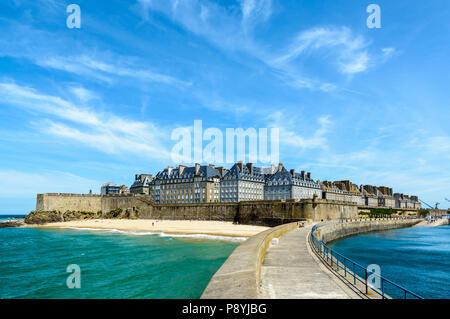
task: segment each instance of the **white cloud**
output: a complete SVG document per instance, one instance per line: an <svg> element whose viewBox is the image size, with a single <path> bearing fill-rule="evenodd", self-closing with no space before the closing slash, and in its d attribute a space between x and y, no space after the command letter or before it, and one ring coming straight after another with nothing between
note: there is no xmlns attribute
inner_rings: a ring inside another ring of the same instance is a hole
<svg viewBox="0 0 450 319"><path fill-rule="evenodd" d="M71 73L85 77L96 79L109 84L116 83L125 78L143 82L159 83L179 87L189 87L192 83L159 71L149 63L147 59L130 56L125 56L106 50L93 49L73 40L67 32L48 31L36 28L26 24L8 21L0 38L0 56L26 59L39 66ZM128 34L125 39L121 38L122 41L143 41L139 38L135 38L133 34ZM76 45L75 48L68 44ZM103 28L98 32L104 32Z"/></svg>
<svg viewBox="0 0 450 319"><path fill-rule="evenodd" d="M305 74L305 65L304 60L314 54L318 56L325 55L327 64L331 65L335 70L344 75L350 75L360 73L365 71L379 61L379 57L371 55L368 50L369 42L360 35L356 35L347 27L317 27L302 31L296 36L286 48L279 52L270 51L255 41L252 34L253 28L260 23L267 22L272 15L272 0L240 0L239 12L233 7L225 7L211 1L200 1L196 0L183 2L175 0L164 1L138 0L147 18L149 10L163 13L190 32L202 37L219 48L234 51L244 52L256 58L272 69L276 75L286 84L295 88L331 92L339 89L337 85L328 81L319 79L320 75L316 74L312 77ZM382 54L387 57L390 53L391 47Z"/></svg>
<svg viewBox="0 0 450 319"><path fill-rule="evenodd" d="M98 99L99 97L93 92L81 86L77 86L79 87L70 87L69 90L83 103L85 103L91 100Z"/></svg>
<svg viewBox="0 0 450 319"><path fill-rule="evenodd" d="M62 138L80 142L88 146L109 154L130 155L146 158L153 158L160 159L169 158L170 153L165 148L162 143L169 138L169 133L162 128L150 122L135 121L109 113L96 111L85 107L81 107L59 97L43 94L31 88L21 86L11 83L0 83L0 93L9 104L24 108L31 112L37 113L41 116L38 127L44 133ZM47 119L52 115L55 119ZM65 121L70 123L60 122Z"/></svg>
<svg viewBox="0 0 450 319"><path fill-rule="evenodd" d="M280 112L276 112L270 116L271 123L270 123L269 127L279 128L280 136L280 143L288 147L298 148L302 150L309 149L324 149L328 148L328 143L326 135L329 131L332 124L329 116L322 116L317 119L318 127L313 132L311 136L307 137L300 135L296 130L298 127L298 121L295 121L292 117L288 118Z"/></svg>
<svg viewBox="0 0 450 319"><path fill-rule="evenodd" d="M271 17L272 13L272 0L240 0L242 15L242 22L243 26L247 28L252 26L257 23L267 21Z"/></svg>
<svg viewBox="0 0 450 319"><path fill-rule="evenodd" d="M427 149L434 154L447 155L448 158L450 158L450 136L434 136L436 137L431 137L426 139L426 143L423 143L423 147Z"/></svg>
<svg viewBox="0 0 450 319"><path fill-rule="evenodd" d="M148 10L160 12L166 15L175 22L190 32L203 37L218 47L234 50L239 50L247 44L240 22L236 15L228 13L227 10L215 2L211 1L201 1L197 0L185 1L172 0L162 1L140 0L138 2L143 9L144 18L148 19Z"/></svg>
<svg viewBox="0 0 450 319"><path fill-rule="evenodd" d="M347 63L339 62L341 72L349 74L357 73L365 71L368 67L369 59L367 52L363 52L358 55L354 57L352 61Z"/></svg>
<svg viewBox="0 0 450 319"><path fill-rule="evenodd" d="M1 195L4 197L21 197L19 198L35 196L38 193L59 192L57 193L86 193L91 189L97 194L101 185L99 181L75 175L67 172L53 171L44 171L32 173L13 170L0 170L0 187L2 190Z"/></svg>
<svg viewBox="0 0 450 319"><path fill-rule="evenodd" d="M179 80L173 77L148 70L144 70L128 66L126 62L122 64L119 62L111 63L103 62L88 56L84 55L83 56L67 57L60 57L56 56L48 58L37 59L35 62L40 66L52 68L81 75L87 75L109 83L113 82L111 76L132 78L141 81L162 83L170 85L181 86L191 86L190 82Z"/></svg>
<svg viewBox="0 0 450 319"><path fill-rule="evenodd" d="M276 67L283 68L301 56L304 57L311 55L311 53L321 50L327 50L328 54L334 57L334 62L340 72L347 74L362 72L366 70L369 64L370 60L367 50L368 43L360 36L353 35L350 29L345 27L341 28L314 28L304 31L297 35L288 47L277 57L269 62Z"/></svg>
<svg viewBox="0 0 450 319"><path fill-rule="evenodd" d="M390 57L394 54L396 53L396 49L391 47L387 48L382 48L382 50L381 50L384 56L388 58L389 57Z"/></svg>

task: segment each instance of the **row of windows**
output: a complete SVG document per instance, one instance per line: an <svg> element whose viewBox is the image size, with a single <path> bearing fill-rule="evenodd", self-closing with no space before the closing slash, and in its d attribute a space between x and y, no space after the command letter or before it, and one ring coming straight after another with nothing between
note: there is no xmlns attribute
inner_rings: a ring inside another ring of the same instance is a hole
<svg viewBox="0 0 450 319"><path fill-rule="evenodd" d="M274 180L276 181L268 181L267 184L269 186L288 185L300 186L307 187L316 188L320 188L320 185L316 184L312 182L311 183L301 182L297 182L291 183L291 182L287 180L282 180L278 181Z"/></svg>

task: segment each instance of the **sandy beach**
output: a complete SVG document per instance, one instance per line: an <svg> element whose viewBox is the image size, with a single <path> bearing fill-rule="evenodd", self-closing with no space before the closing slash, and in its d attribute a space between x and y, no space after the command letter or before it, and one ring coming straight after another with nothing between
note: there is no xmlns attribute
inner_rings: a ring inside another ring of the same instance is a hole
<svg viewBox="0 0 450 319"><path fill-rule="evenodd" d="M84 220L64 222L50 223L43 225L28 225L24 227L45 228L65 228L69 227L78 228L105 229L113 229L127 231L141 231L158 232L168 234L195 234L216 236L237 237L249 237L268 229L270 227L246 225L235 225L231 222L211 221L168 220L151 220L111 219L94 219L90 220Z"/></svg>

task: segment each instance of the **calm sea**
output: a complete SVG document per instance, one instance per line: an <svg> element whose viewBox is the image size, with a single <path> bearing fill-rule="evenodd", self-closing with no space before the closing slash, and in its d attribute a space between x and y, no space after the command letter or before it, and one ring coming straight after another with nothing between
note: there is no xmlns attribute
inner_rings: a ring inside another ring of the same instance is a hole
<svg viewBox="0 0 450 319"><path fill-rule="evenodd" d="M185 238L163 237L149 233L100 231L72 229L57 229L53 230L33 229L5 228L0 231L0 298L193 298L199 298L204 289L213 275L237 246L239 242ZM66 273L67 267L72 264L79 265L81 270L81 289L68 289L66 283L67 278L71 273Z"/></svg>
<svg viewBox="0 0 450 319"><path fill-rule="evenodd" d="M369 233L347 238L329 243L336 251L366 267L370 264L378 264L381 268L381 275L425 298L449 298L450 294L450 225L440 227L422 227L408 228L376 233Z"/></svg>

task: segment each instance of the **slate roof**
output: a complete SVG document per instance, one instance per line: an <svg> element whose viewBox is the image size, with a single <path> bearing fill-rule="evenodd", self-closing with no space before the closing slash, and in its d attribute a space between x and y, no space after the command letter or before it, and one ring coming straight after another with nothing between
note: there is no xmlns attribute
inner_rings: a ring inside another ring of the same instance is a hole
<svg viewBox="0 0 450 319"><path fill-rule="evenodd" d="M331 191L337 193L344 193L344 191L343 191L337 187L334 183L328 182L322 182L321 185L323 190L326 191Z"/></svg>
<svg viewBox="0 0 450 319"><path fill-rule="evenodd" d="M130 189L133 188L144 187L148 187L151 183L151 182L147 176L142 183L140 179L136 180L135 181L130 187Z"/></svg>
<svg viewBox="0 0 450 319"><path fill-rule="evenodd" d="M242 167L242 172L241 172L237 163L235 163L228 172L224 175L223 179L246 179L244 178L250 179L254 179L262 181L264 181L267 173L268 173L267 168L253 166L253 174L250 174L250 170L247 166L243 164Z"/></svg>
<svg viewBox="0 0 450 319"><path fill-rule="evenodd" d="M182 174L180 175L180 168L172 168L169 175L169 168L165 168L164 170L159 172L155 177L156 179L187 178L192 178L197 175L195 175L195 166L191 167L185 167ZM214 167L207 165L201 165L197 176L204 177L208 179L215 177L220 177L219 171Z"/></svg>
<svg viewBox="0 0 450 319"><path fill-rule="evenodd" d="M269 182L273 182L277 181L278 182L283 181L288 182L288 185L291 185L295 183L307 183L314 187L321 187L310 178L308 179L306 175L305 175L303 179L300 173L294 173L294 175L293 175L283 167L281 171L278 171L272 175L268 177L267 181Z"/></svg>

